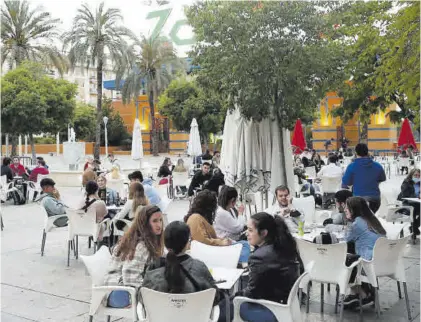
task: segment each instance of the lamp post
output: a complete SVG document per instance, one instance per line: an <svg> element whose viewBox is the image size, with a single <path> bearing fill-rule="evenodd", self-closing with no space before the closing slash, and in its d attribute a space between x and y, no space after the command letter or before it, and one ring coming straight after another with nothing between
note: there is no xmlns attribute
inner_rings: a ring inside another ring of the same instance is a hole
<svg viewBox="0 0 421 322"><path fill-rule="evenodd" d="M105 127L105 153L107 157L108 155L108 144L107 127L108 117L104 116L103 119L103 120Z"/></svg>

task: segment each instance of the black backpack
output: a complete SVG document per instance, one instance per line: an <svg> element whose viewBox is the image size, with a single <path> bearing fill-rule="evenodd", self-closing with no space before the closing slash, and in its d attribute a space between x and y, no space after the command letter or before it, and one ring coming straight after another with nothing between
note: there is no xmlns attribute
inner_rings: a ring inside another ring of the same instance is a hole
<svg viewBox="0 0 421 322"><path fill-rule="evenodd" d="M11 193L11 195L14 201L14 205L22 205L26 203L26 199L22 192L20 190L16 189L14 189Z"/></svg>

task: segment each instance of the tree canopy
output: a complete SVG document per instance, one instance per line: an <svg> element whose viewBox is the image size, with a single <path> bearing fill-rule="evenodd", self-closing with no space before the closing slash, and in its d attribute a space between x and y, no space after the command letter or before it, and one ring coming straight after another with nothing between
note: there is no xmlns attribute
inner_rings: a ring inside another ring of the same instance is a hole
<svg viewBox="0 0 421 322"><path fill-rule="evenodd" d="M190 127L193 117L197 120L200 133L206 145L209 134L218 132L222 130L223 121L225 112L219 97L210 93L206 93L199 87L194 79L189 79L185 77L181 77L172 81L168 87L159 98L158 108L160 113L168 117L173 122L173 126L178 130L183 131L190 131Z"/></svg>
<svg viewBox="0 0 421 322"><path fill-rule="evenodd" d="M328 7L330 3L308 1L274 2L263 2L257 7L254 2L245 1L213 2L199 2L188 8L186 14L194 30L198 42L191 54L196 65L200 65L201 69L198 73L198 83L205 82L228 100L228 105L232 108L237 103L243 116L259 120L271 114L278 116L281 126L285 128L292 128L296 119L313 115L317 108L317 104L341 72L342 68L341 48L337 43L328 41L320 37L321 32L331 27L320 11L320 6Z"/></svg>

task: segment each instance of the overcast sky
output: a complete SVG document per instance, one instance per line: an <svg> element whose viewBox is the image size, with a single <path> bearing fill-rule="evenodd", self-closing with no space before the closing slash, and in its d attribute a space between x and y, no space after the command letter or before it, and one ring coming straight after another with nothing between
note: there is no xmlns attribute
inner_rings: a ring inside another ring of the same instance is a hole
<svg viewBox="0 0 421 322"><path fill-rule="evenodd" d="M193 3L193 0L172 0L169 4L159 7L155 0L144 1L138 0L104 0L106 8L112 7L120 9L124 18L124 25L131 30L139 37L141 33L146 36L150 35L159 18L145 20L146 15L150 12L159 9L172 8L172 12L163 28L162 34L167 35L176 21L185 18L183 11L183 5ZM54 18L59 18L62 22L60 29L63 31L70 29L72 25L72 20L76 14L77 9L81 6L82 3L87 3L93 9L102 1L92 0L29 0L30 3L42 6L44 10L50 12ZM181 28L179 36L183 38L190 38L192 34L191 28L186 26ZM178 55L182 57L186 56L186 52L190 49L189 46L182 46L177 48ZM146 5L147 2L151 2L151 5Z"/></svg>

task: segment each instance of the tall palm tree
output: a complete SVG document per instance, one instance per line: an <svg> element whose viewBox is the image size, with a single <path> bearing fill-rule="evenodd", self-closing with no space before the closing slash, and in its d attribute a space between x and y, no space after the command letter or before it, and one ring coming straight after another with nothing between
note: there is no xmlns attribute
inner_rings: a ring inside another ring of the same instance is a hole
<svg viewBox="0 0 421 322"><path fill-rule="evenodd" d="M127 40L135 38L134 34L128 29L121 25L123 18L119 9L111 8L105 10L103 1L93 13L88 5L84 4L78 9L77 14L73 20L73 26L71 31L67 32L63 35L64 48L70 47L68 55L71 67L74 69L77 65L85 65L87 69L92 65L96 65L97 93L97 115L96 138L94 153L95 158L99 158L100 154L100 144L102 113L102 88L104 63L106 63L108 57L112 62L118 63L126 53L128 47Z"/></svg>
<svg viewBox="0 0 421 322"><path fill-rule="evenodd" d="M176 56L176 52L171 43L167 40L161 37L149 37L151 38L142 37L142 39L134 44L128 52L125 60L118 66L116 82L120 85L120 79L125 76L125 81L122 87L122 95L124 104L134 98L136 106L136 119L139 115L137 98L146 84L146 89L150 110L152 145L152 151L153 155L158 155L158 127L156 123L155 112L155 99L166 88L177 71L181 70L182 65L180 61Z"/></svg>
<svg viewBox="0 0 421 322"><path fill-rule="evenodd" d="M2 67L7 60L10 69L19 65L25 60L30 60L44 63L47 65L56 67L62 76L66 68L66 58L57 49L53 42L58 36L57 28L60 20L51 18L50 13L42 11L41 6L31 9L27 1L5 1L1 11L1 39L2 43L1 54L1 61Z"/></svg>
<svg viewBox="0 0 421 322"><path fill-rule="evenodd" d="M49 67L56 67L61 76L66 69L67 65L67 59L57 49L53 41L58 37L57 28L60 20L52 18L50 13L43 11L41 7L31 8L27 1L5 1L1 9L1 68L7 63L9 70L19 66L24 60L28 60L40 62ZM16 155L16 149L18 136L11 134L12 151L12 155Z"/></svg>

